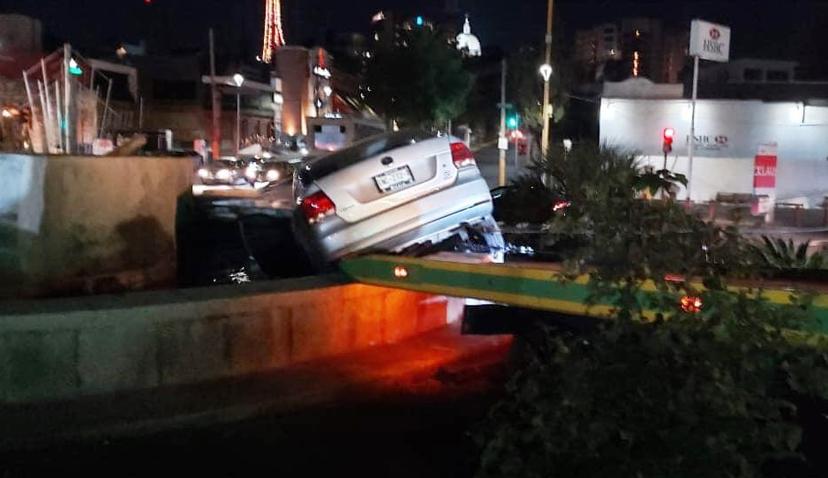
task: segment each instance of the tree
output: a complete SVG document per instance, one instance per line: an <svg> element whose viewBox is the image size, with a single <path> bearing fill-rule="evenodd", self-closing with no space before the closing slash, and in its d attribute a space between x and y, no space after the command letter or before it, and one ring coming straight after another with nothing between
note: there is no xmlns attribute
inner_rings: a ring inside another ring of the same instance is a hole
<svg viewBox="0 0 828 478"><path fill-rule="evenodd" d="M532 130L538 132L543 128L542 117L543 80L539 73L539 68L543 61L543 53L534 47L525 46L521 48L508 59L507 95L513 101L524 119L524 124ZM564 72L569 70L562 67L563 62L558 59L553 66L553 73L550 79L550 99L553 109L553 122L559 122L564 116L568 99L566 95L569 78Z"/></svg>
<svg viewBox="0 0 828 478"><path fill-rule="evenodd" d="M426 27L401 32L392 44L380 45L366 68L367 102L389 121L396 120L402 127L426 127L444 123L459 116L464 110L472 82L471 76L463 67L461 55L438 33Z"/></svg>

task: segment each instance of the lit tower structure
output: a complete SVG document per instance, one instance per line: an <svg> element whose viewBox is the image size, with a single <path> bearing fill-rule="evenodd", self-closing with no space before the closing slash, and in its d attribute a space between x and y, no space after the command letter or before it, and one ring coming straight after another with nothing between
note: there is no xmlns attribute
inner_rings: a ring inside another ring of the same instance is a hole
<svg viewBox="0 0 828 478"><path fill-rule="evenodd" d="M285 45L285 41L282 23L281 0L265 0L265 20L262 52L261 58L264 63L271 63L273 60L273 54L279 48Z"/></svg>

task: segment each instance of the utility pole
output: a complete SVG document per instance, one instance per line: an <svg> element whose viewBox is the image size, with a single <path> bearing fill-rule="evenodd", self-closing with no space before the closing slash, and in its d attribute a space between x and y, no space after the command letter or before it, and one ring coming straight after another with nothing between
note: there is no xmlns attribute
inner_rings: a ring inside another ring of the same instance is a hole
<svg viewBox="0 0 828 478"><path fill-rule="evenodd" d="M241 117L240 94L240 88L237 88L236 99L236 113L235 136L235 145L234 152L236 157L240 156L239 155L241 138L241 128L240 126L241 122L240 115Z"/></svg>
<svg viewBox="0 0 828 478"><path fill-rule="evenodd" d="M543 108L542 112L543 118L543 125L541 151L544 158L546 158L548 153L550 135L551 131L550 118L551 114L550 107L550 85L548 80L544 82L543 103ZM554 0L548 0L547 19L547 29L545 39L545 65L551 65L552 32L553 26L553 18Z"/></svg>
<svg viewBox="0 0 828 478"><path fill-rule="evenodd" d="M694 55L694 66L692 92L691 107L691 117L690 136L688 146L688 165L687 202L691 201L692 180L693 172L693 161L695 149L695 132L696 106L698 94L699 57L698 55Z"/></svg>
<svg viewBox="0 0 828 478"><path fill-rule="evenodd" d="M506 185L506 150L502 147L506 140L506 86L507 62L505 58L502 61L501 84L500 118L500 129L498 141L499 157L499 163L498 184L502 187Z"/></svg>
<svg viewBox="0 0 828 478"><path fill-rule="evenodd" d="M220 94L216 82L215 48L214 35L212 27L209 32L210 66L210 75L212 106L212 125L211 140L212 158L216 159L220 157L221 139L221 128L220 124L221 118L221 109Z"/></svg>

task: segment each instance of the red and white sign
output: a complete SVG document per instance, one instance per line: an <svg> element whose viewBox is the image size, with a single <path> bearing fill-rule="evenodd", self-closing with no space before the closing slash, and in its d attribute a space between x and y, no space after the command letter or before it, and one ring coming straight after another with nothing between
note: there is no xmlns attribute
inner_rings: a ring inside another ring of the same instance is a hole
<svg viewBox="0 0 828 478"><path fill-rule="evenodd" d="M775 144L763 144L759 146L754 162L754 194L757 198L752 210L754 215L766 214L766 221L771 222L776 198L777 145Z"/></svg>
<svg viewBox="0 0 828 478"><path fill-rule="evenodd" d="M719 62L726 62L729 60L730 40L731 33L729 27L700 20L693 20L691 23L691 30L689 52L690 56L697 56L701 59Z"/></svg>
<svg viewBox="0 0 828 478"><path fill-rule="evenodd" d="M775 189L776 185L777 155L777 149L776 145L760 145L758 153L755 157L754 168L754 189Z"/></svg>

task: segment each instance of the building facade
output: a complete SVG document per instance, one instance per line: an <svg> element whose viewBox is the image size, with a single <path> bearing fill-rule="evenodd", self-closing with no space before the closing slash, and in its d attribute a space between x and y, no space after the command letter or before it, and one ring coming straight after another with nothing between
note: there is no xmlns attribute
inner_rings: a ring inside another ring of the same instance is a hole
<svg viewBox="0 0 828 478"><path fill-rule="evenodd" d="M576 31L574 57L583 81L600 81L604 79L619 81L629 78L647 78L657 83L676 83L680 81L680 73L686 62L689 33L665 28L660 20L647 18L624 18L617 21L600 24L591 28Z"/></svg>
<svg viewBox="0 0 828 478"><path fill-rule="evenodd" d="M778 163L776 175L777 197L780 201L790 198L807 198L811 204L818 204L828 192L828 106L817 106L794 102L765 102L757 100L701 100L697 101L695 137L690 137L691 105L688 99L652 99L602 98L600 110L600 143L639 152L645 165L661 169L666 161L668 169L690 177L693 200L713 200L717 193L753 193L754 158L761 145L776 144L778 151ZM662 130L672 128L675 132L673 151L665 157L662 151ZM691 176L687 148L691 140L696 144Z"/></svg>

